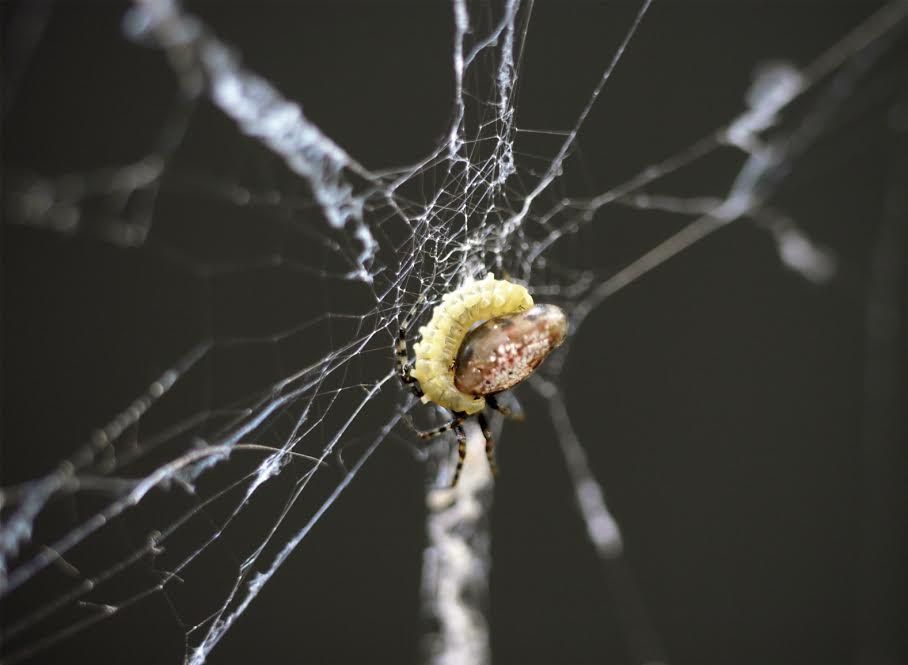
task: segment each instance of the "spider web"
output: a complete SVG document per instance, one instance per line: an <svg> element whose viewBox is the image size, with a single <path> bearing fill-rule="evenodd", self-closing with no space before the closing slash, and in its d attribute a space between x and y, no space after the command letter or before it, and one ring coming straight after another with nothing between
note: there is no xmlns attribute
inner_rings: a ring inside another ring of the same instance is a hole
<svg viewBox="0 0 908 665"><path fill-rule="evenodd" d="M5 471L0 532L0 589L4 604L4 662L35 662L83 633L143 620L135 607L166 605L171 634L175 625L187 664L208 659L292 554L318 541L311 531L340 511L335 501L368 474L376 451L392 447L422 462L426 453L411 446L402 418L415 404L396 381L391 350L401 318L415 304L421 321L445 292L488 272L527 284L537 301L557 303L569 313L574 336L531 384L542 405L531 416L554 424L590 541L602 559L613 559L624 547L567 406L574 346L605 301L664 263L732 224L759 230L736 243L772 243L777 265L806 283L825 284L837 274L838 259L801 226L823 230L785 207L785 193L823 174L826 162L844 166L853 147L830 139L895 105L900 83L894 45L903 42L907 3L896 2L864 14L796 64L763 62L749 87L737 79L740 107L723 118L705 113L699 134L672 137L663 153L642 147L639 164L613 165L590 137L598 125L611 127L606 99L630 93L622 68L647 57L648 31L672 18L651 2L613 7L595 43L584 40L575 82L562 89L533 35L553 11L512 0L491 7L456 0L438 20L450 39L424 51L426 68L448 62L415 92L411 80L398 85L415 99L394 100L378 91L319 107L318 96L243 48L244 34L210 7L151 0L116 8L116 19L101 24L150 79L139 108L111 92L113 112L126 114L123 141L56 168L5 155L7 236L38 252L50 237L64 242L55 251L72 253L72 272L86 256L154 271L155 277L127 279L138 297L79 306L112 319L137 302L152 311L137 324L139 340L153 349L127 348L132 373L103 399L112 415L85 438L71 421L66 441L47 442L32 410L4 441L10 468ZM9 14L7 31L20 56L64 51L56 21L74 20L72 8L37 5ZM360 105L371 94L376 107L409 108L431 135L368 143L360 154L343 147L393 128L397 114ZM291 66L327 71L330 52L308 24L303 57L294 54ZM188 310L153 302L157 279L172 292L192 291ZM7 92L30 91L32 72L22 65L7 76ZM444 101L441 111L417 106L417 94ZM558 103L524 109L527 94ZM35 446L36 458L13 465L14 458ZM546 73L550 89L534 78L534 63ZM72 385L93 385L84 368ZM83 101L102 114L105 98ZM48 409L64 411L65 396Z"/></svg>

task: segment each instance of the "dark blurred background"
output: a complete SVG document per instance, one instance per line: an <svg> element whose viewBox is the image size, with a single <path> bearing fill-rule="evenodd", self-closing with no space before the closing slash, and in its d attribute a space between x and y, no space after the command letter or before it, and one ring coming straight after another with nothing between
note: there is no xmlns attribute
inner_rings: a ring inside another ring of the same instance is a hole
<svg viewBox="0 0 908 665"><path fill-rule="evenodd" d="M775 204L839 257L840 270L829 285L813 285L780 265L771 236L745 221L723 230L609 299L579 330L562 379L572 418L626 538L628 561L669 662L695 664L908 663L906 459L903 429L905 334L883 349L867 336L868 309L876 298L873 255L904 257L906 193L905 29L898 48L872 74L816 148L795 165ZM307 191L215 110L203 105L194 117L154 211L148 247L120 248L93 231L91 209L80 232L66 234L9 223L3 224L3 486L47 472L194 344L244 334L274 334L328 311L362 311L352 289L289 270L257 270L254 257L276 250L314 267L331 268L330 251L297 246L284 226ZM411 162L440 141L451 113L451 10L445 3L208 3L188 5L330 136L370 169ZM875 1L656 3L586 123L558 193L597 194L718 128L739 113L755 67L780 58L804 66L880 7ZM408 663L416 661L424 477L402 430L383 445L210 657L213 663ZM123 3L3 3L3 170L5 191L37 175L50 177L131 162L148 152L173 105L175 84L163 54L122 37ZM629 663L614 604L578 513L544 405L528 390L520 391L529 421L508 426L503 434L493 522L492 637L496 664ZM637 9L635 3L540 3L534 8L521 73L517 125L527 129L570 129ZM211 609L177 584L36 654L29 663L181 663L187 632ZM146 433L240 394L254 392L338 346L344 331L321 330L286 342L262 343L203 364L174 399L142 422ZM556 249L559 259L610 273L649 248L681 220L657 215L647 227L618 207ZM734 163L719 158L684 170L670 180L672 193L722 196L737 170ZM218 543L203 572L222 598L253 538L238 528ZM138 514L73 555L85 562L107 560L142 538L155 516ZM91 515L91 497L60 501L35 533L37 543ZM36 596L58 596L66 579L51 570L7 602L4 623ZM240 182L286 197L265 211L238 207L222 192ZM902 216L895 252L880 231L893 212ZM396 400L385 398L382 413L368 414L366 432L385 421ZM390 355L374 358L370 380L387 370ZM905 272L883 280L901 299ZM251 509L267 520L280 505L266 502ZM222 262L239 267L220 275L200 267ZM111 603L127 592L114 586L105 592ZM26 635L25 645L41 641L41 630Z"/></svg>

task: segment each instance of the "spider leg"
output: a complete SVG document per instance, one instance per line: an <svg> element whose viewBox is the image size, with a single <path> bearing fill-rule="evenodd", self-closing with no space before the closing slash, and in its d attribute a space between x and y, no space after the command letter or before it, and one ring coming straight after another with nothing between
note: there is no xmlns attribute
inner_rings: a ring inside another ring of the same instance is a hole
<svg viewBox="0 0 908 665"><path fill-rule="evenodd" d="M410 376L410 371L412 370L413 366L412 362L407 362L399 372L400 379L407 388L417 397L422 397L424 394L417 380Z"/></svg>
<svg viewBox="0 0 908 665"><path fill-rule="evenodd" d="M398 332L398 338L395 347L397 372L401 382L413 392L418 397L422 397L423 393L417 380L412 377L410 373L413 367L413 363L408 360L407 337L408 331L416 312L417 308L424 298L420 297L418 301L404 318L400 325Z"/></svg>
<svg viewBox="0 0 908 665"><path fill-rule="evenodd" d="M480 412L477 417L477 421L485 439L485 450L487 459L493 476L498 476L498 468L495 459L493 434L490 428L487 420L484 414Z"/></svg>
<svg viewBox="0 0 908 665"><path fill-rule="evenodd" d="M465 413L454 413L452 420L445 424L430 430L418 430L413 423L411 418L407 417L405 419L408 424L413 428L417 435L422 440L428 440L436 437L450 430L460 426L467 416Z"/></svg>
<svg viewBox="0 0 908 665"><path fill-rule="evenodd" d="M454 430L457 438L459 459L451 486L453 488L457 484L463 466L466 453L466 435L462 425L468 416L465 412L454 412L452 420L434 429L422 431L417 429L409 416L405 416L405 420L414 430L417 436L422 440L428 440L436 437L450 430Z"/></svg>
<svg viewBox="0 0 908 665"><path fill-rule="evenodd" d="M457 485L463 467L466 454L466 449L467 439L466 434L460 422L458 422L453 428L457 437L458 447L458 461L450 487L453 488Z"/></svg>
<svg viewBox="0 0 908 665"><path fill-rule="evenodd" d="M431 439L453 429L457 437L458 449L458 460L453 479L450 487L456 487L465 461L467 437L462 425L468 416L466 413L456 412L453 419L449 422L432 430L422 431L416 430L417 436L423 440ZM479 413L476 419L485 439L485 447L487 459L493 475L497 475L498 471L494 455L494 443L493 434L483 413Z"/></svg>
<svg viewBox="0 0 908 665"><path fill-rule="evenodd" d="M511 407L500 402L497 395L490 395L486 396L486 404L491 408L499 412L506 418L517 421L525 421L525 416L523 410L520 404L513 395L509 394L505 397L511 402Z"/></svg>

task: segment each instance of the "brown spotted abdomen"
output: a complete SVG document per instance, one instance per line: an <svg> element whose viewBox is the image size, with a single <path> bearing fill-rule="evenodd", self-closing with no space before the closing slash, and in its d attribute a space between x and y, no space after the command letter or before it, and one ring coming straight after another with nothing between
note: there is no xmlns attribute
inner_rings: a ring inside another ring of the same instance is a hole
<svg viewBox="0 0 908 665"><path fill-rule="evenodd" d="M562 343L567 332L567 321L563 311L555 305L536 305L525 312L491 318L466 335L455 359L454 382L457 389L466 394L476 396L486 396L508 390L528 377L545 358L552 351Z"/></svg>

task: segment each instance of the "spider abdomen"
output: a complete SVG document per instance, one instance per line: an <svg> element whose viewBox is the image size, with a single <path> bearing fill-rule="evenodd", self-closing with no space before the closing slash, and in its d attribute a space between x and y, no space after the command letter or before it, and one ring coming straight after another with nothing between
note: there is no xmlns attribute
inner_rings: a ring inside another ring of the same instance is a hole
<svg viewBox="0 0 908 665"><path fill-rule="evenodd" d="M468 333L463 340L456 357L454 369L454 384L460 392L476 396L486 396L508 390L527 378L548 355L563 342L567 331L567 322L563 310L553 305L536 305L527 311L494 317Z"/></svg>

